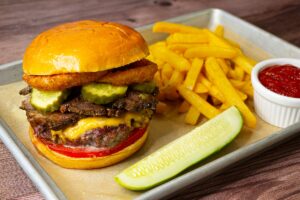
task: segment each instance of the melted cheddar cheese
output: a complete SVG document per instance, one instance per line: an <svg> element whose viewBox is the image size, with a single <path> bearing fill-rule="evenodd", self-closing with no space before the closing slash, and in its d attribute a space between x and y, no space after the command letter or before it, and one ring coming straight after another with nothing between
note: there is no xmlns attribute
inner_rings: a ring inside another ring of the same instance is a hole
<svg viewBox="0 0 300 200"><path fill-rule="evenodd" d="M110 118L96 117L92 117L84 118L80 120L73 126L66 128L67 129L57 131L51 130L52 138L54 138L58 136L61 140L65 141L65 139L74 140L78 139L79 138L85 133L90 130L98 128L103 128L106 126L117 126L121 124L125 124L128 126L139 126L141 122L143 124L144 124L149 122L149 118L141 114L127 113L124 117L120 118Z"/></svg>

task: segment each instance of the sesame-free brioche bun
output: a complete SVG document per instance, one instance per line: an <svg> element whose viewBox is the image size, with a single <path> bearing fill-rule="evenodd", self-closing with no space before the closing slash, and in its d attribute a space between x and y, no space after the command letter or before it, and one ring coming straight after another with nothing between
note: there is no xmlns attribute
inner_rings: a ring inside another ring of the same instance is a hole
<svg viewBox="0 0 300 200"><path fill-rule="evenodd" d="M120 67L134 62L140 60L148 55L148 48L146 43L142 36L135 30L127 26L116 23L87 20L67 23L57 26L39 34L28 47L25 52L23 60L23 70L25 74L32 75L49 75L66 73L87 72L98 72Z"/></svg>
<svg viewBox="0 0 300 200"><path fill-rule="evenodd" d="M115 153L105 156L100 157L82 158L76 158L67 156L59 153L52 150L46 145L39 140L34 134L34 130L30 126L29 131L31 140L36 149L44 156L53 162L64 168L81 169L91 169L100 168L112 165L121 161L125 159L140 149L143 145L148 135L148 127L147 129L141 138L140 138L132 144L121 150Z"/></svg>

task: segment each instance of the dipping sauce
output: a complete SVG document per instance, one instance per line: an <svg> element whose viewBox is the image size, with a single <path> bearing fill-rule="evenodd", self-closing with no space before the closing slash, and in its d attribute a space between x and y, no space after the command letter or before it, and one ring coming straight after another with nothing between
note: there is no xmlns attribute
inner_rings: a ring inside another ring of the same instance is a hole
<svg viewBox="0 0 300 200"><path fill-rule="evenodd" d="M268 67L259 72L258 76L259 80L265 87L274 92L278 94L290 97L299 98L300 98L300 68L296 67L292 65L287 64L285 65L276 65Z"/></svg>

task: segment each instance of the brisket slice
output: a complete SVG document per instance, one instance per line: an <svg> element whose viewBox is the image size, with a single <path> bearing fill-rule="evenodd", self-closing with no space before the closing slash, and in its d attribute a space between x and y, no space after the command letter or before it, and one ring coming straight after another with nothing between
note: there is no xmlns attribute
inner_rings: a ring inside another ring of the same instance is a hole
<svg viewBox="0 0 300 200"><path fill-rule="evenodd" d="M33 128L37 127L37 126L41 128L41 129L45 129L60 130L65 128L74 124L81 118L83 117L78 114L74 113L62 113L58 112L46 113L42 113L34 109L30 103L29 99L23 101L21 107L19 108L26 110L26 112L27 118Z"/></svg>
<svg viewBox="0 0 300 200"><path fill-rule="evenodd" d="M90 102L86 101L79 97L77 97L65 103L60 106L60 112L63 113L76 113L80 115L91 116L98 116L115 117L119 117L126 111L121 109L116 109L107 107L100 105L94 104Z"/></svg>
<svg viewBox="0 0 300 200"><path fill-rule="evenodd" d="M24 88L19 91L19 94L22 95L27 95L31 93L32 91L32 87L30 86L28 86Z"/></svg>
<svg viewBox="0 0 300 200"><path fill-rule="evenodd" d="M112 105L113 108L122 109L124 109L131 112L140 112L149 109L153 111L155 111L158 100L153 95L139 92L135 91L130 91L128 92L127 92L126 96L115 101Z"/></svg>
<svg viewBox="0 0 300 200"><path fill-rule="evenodd" d="M65 113L76 113L80 115L91 116L119 117L127 111L132 112L141 112L148 109L155 111L157 102L158 102L156 98L152 95L134 91L129 91L126 96L117 100L110 105L99 105L86 101L79 97L73 99L61 105L60 112Z"/></svg>

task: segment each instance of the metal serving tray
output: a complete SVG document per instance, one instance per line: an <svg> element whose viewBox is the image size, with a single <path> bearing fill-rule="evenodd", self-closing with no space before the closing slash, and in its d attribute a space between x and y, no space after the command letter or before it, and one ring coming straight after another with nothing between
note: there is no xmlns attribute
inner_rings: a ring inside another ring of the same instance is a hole
<svg viewBox="0 0 300 200"><path fill-rule="evenodd" d="M193 13L167 20L168 21L181 23L195 26L213 28L218 24L222 24L225 28L225 36L238 42L241 46L245 53L257 60L261 60L270 57L287 57L300 58L300 49L267 32L256 27L224 11L217 9L210 9ZM150 190L140 193L135 197L140 200L145 199L159 199L168 196L185 187L195 182L216 174L225 168L241 160L254 155L272 146L288 139L300 132L300 122L287 128L282 129L252 143L248 144L226 154L200 164L171 180ZM12 130L8 123L4 121L4 113L0 113L0 138L11 152L25 172L31 179L46 199L67 199L66 195L61 190L50 176L30 152ZM0 86L16 82L21 80L22 70L22 61L11 62L0 66ZM159 40L164 39L166 35L162 34L152 33L151 28L152 24L136 29L141 32L149 44Z"/></svg>

